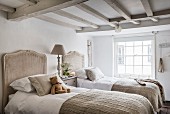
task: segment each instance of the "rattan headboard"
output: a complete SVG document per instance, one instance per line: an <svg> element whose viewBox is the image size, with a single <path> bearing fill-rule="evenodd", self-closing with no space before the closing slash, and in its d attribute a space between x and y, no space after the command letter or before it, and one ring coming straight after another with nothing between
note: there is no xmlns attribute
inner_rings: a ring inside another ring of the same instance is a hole
<svg viewBox="0 0 170 114"><path fill-rule="evenodd" d="M32 75L38 74L42 74L47 73L47 59L45 54L41 54L34 51L28 50L23 50L19 51L12 53L5 54L2 59L3 63L3 111L8 101L8 96L11 94L15 93L15 92L9 85L11 82L17 79Z"/></svg>
<svg viewBox="0 0 170 114"><path fill-rule="evenodd" d="M80 52L75 51L71 51L67 53L64 57L64 63L70 63L71 64L71 68L73 71L84 67L84 55L79 53Z"/></svg>

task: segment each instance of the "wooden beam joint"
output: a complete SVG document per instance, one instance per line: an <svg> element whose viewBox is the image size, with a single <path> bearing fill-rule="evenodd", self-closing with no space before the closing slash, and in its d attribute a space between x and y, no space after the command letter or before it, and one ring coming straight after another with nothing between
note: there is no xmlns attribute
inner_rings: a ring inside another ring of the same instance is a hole
<svg viewBox="0 0 170 114"><path fill-rule="evenodd" d="M2 10L6 12L12 13L15 12L15 9L5 5L0 4L0 10Z"/></svg>

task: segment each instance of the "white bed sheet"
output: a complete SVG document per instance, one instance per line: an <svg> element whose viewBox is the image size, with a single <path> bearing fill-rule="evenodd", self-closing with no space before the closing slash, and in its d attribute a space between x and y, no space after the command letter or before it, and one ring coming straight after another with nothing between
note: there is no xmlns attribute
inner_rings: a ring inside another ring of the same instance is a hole
<svg viewBox="0 0 170 114"><path fill-rule="evenodd" d="M58 94L52 95L51 94L44 96L39 96L35 94L37 93L27 93L19 91L15 93L15 94L11 100L9 102L5 108L5 113L8 114L59 114L59 111L63 103L68 99L82 92L84 92L88 90L89 89L81 88L73 88L72 86L71 91L71 93Z"/></svg>
<svg viewBox="0 0 170 114"><path fill-rule="evenodd" d="M77 86L79 87L91 89L95 89L108 90L110 91L114 83L120 79L112 77L106 76L105 77L100 79L96 81L91 81L87 79L77 78Z"/></svg>
<svg viewBox="0 0 170 114"><path fill-rule="evenodd" d="M9 101L13 98L15 94L10 94L8 98L9 100Z"/></svg>

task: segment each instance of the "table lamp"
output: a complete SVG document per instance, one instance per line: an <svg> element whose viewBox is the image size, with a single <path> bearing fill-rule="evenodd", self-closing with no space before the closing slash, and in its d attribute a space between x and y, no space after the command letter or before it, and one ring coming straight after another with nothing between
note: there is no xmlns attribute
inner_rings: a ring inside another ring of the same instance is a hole
<svg viewBox="0 0 170 114"><path fill-rule="evenodd" d="M65 51L63 45L57 44L56 43L51 53L52 54L57 55L58 63L58 68L57 66L58 74L60 77L60 55L63 55L61 56L65 55Z"/></svg>

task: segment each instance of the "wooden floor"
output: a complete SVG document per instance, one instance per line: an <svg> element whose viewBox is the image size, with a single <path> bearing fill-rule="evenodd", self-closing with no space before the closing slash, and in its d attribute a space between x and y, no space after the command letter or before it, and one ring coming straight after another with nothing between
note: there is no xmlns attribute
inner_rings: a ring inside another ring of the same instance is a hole
<svg viewBox="0 0 170 114"><path fill-rule="evenodd" d="M170 114L170 101L165 101L163 105L164 105L160 110L159 114Z"/></svg>

